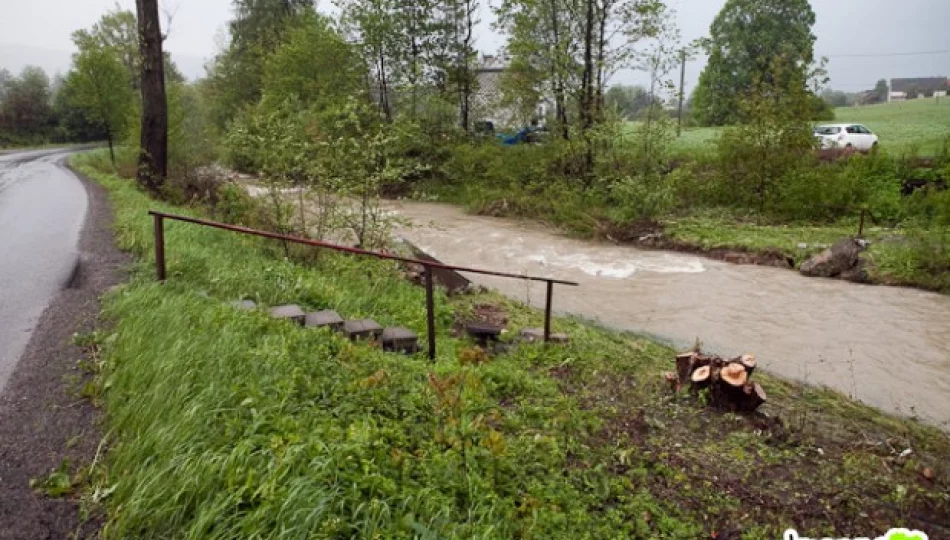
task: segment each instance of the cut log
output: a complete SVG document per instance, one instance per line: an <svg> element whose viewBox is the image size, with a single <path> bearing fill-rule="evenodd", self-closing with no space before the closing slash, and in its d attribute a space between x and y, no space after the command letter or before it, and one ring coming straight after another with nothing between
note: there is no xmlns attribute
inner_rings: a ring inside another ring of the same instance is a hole
<svg viewBox="0 0 950 540"><path fill-rule="evenodd" d="M676 372L668 372L664 374L664 379L673 392L677 392L688 382L693 393L708 389L708 403L713 407L728 411L753 412L766 401L766 395L761 386L749 380L758 363L754 354L748 354L728 359L713 355L708 355L691 351L678 354L676 358Z"/></svg>
<svg viewBox="0 0 950 540"><path fill-rule="evenodd" d="M690 378L693 390L699 390L708 386L711 381L711 366L703 366L693 371Z"/></svg>
<svg viewBox="0 0 950 540"><path fill-rule="evenodd" d="M677 372L680 384L684 384L689 381L695 366L696 360L699 356L699 354L695 352L688 352L677 355L676 360L676 364Z"/></svg>
<svg viewBox="0 0 950 540"><path fill-rule="evenodd" d="M743 355L739 358L739 362L745 367L748 374L750 376L752 375L755 369L757 364L757 360L755 354L749 353Z"/></svg>
<svg viewBox="0 0 950 540"><path fill-rule="evenodd" d="M746 383L743 387L744 398L739 405L740 410L747 412L753 412L756 410L767 401L767 397L762 387L757 383Z"/></svg>
<svg viewBox="0 0 950 540"><path fill-rule="evenodd" d="M724 383L734 387L742 387L747 381L747 372L745 366L740 363L731 363L723 367L719 372L719 378Z"/></svg>
<svg viewBox="0 0 950 540"><path fill-rule="evenodd" d="M664 372L664 378L670 388L672 392L677 393L681 388L681 384L679 378L677 374L672 372Z"/></svg>

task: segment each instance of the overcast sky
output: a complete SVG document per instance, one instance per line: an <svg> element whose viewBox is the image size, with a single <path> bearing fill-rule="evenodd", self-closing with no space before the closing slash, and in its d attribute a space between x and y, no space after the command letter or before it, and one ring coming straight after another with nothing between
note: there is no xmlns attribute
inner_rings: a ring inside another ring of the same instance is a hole
<svg viewBox="0 0 950 540"><path fill-rule="evenodd" d="M810 0L817 14L815 33L818 38L816 54L830 57L831 88L849 91L870 89L879 78L941 76L950 74L950 0ZM67 71L73 47L69 36L74 30L91 26L105 12L116 4L116 0L0 0L0 66L18 72L25 64L39 65L51 73ZM165 45L187 77L196 78L204 74L204 64L216 51L231 14L231 0L164 0L163 9L174 14L170 37ZM708 34L709 25L726 0L669 0L669 5L677 10L677 21L685 42ZM491 30L491 6L501 0L482 0L481 23L477 37L479 50L486 53L496 52L504 43L504 38ZM644 74L625 70L610 82L643 83L649 79ZM702 58L688 64L687 89L692 89L704 63ZM134 11L134 0L118 0L120 6ZM330 7L330 2L325 0L319 7Z"/></svg>

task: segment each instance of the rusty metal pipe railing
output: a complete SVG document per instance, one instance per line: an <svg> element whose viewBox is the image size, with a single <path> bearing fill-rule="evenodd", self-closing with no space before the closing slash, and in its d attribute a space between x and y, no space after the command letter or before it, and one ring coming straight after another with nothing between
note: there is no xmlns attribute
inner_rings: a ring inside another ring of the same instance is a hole
<svg viewBox="0 0 950 540"><path fill-rule="evenodd" d="M437 268L446 270L546 283L546 292L544 330L544 340L550 342L553 295L553 285L580 286L575 282L550 278L546 278L451 265L381 253L283 234L264 231L197 218L155 211L148 211L153 218L155 245L156 276L159 281L165 281L167 277L166 270L164 232L164 220L168 219L255 236L284 241L357 255L370 256L381 259L421 265L424 269L426 300L428 344L430 360L434 360L436 355L436 343L434 313L434 290L432 269Z"/></svg>

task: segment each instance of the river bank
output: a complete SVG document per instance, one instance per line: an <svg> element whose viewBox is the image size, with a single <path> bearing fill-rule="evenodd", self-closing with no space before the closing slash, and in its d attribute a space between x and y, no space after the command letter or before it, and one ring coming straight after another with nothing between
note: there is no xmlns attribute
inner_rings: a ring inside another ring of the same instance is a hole
<svg viewBox="0 0 950 540"><path fill-rule="evenodd" d="M792 379L831 387L884 410L922 419L939 426L950 426L950 409L945 398L950 392L950 345L941 334L950 324L950 297L911 289L857 285L841 281L808 278L774 267L735 265L689 255L572 239L536 224L468 214L456 206L405 201L391 204L394 211L415 224L398 232L436 258L457 264L496 268L506 271L540 273L581 282L585 287L560 293L554 307L561 312L581 316L618 329L650 333L682 347L700 339L709 349L731 356L754 350L767 370ZM542 300L543 290L472 275L474 281L497 289L520 301Z"/></svg>
<svg viewBox="0 0 950 540"><path fill-rule="evenodd" d="M884 530L898 523L937 534L948 531L945 463L950 461L950 438L937 430L884 414L829 391L756 374L770 395L761 417L703 412L703 404L687 394L671 395L660 375L671 367L674 351L646 338L605 330L571 318L557 318L554 329L571 335L571 344L558 347L520 346L482 362L462 362L472 344L451 334L456 320L489 304L504 313L512 330L540 324L540 312L492 293L436 298L440 356L434 364L421 357L403 357L270 319L265 312L236 310L228 304L241 296L264 306L293 301L309 309L332 307L346 316L372 316L384 324L399 323L420 332L425 327L420 289L402 279L399 268L328 256L311 262L287 260L280 248L181 223L167 227L169 282L155 285L148 209L195 212L149 201L128 182L90 170L109 190L117 210L116 232L120 243L139 259L130 284L106 297L106 313L116 328L100 336L104 364L98 387L114 442L90 491L108 488L106 533L118 536L188 536L231 538L238 529L246 534L390 536L426 531L445 537L533 535L554 538L584 536L762 538L779 536L791 524L815 536ZM815 477L840 479L826 486L815 485Z"/></svg>

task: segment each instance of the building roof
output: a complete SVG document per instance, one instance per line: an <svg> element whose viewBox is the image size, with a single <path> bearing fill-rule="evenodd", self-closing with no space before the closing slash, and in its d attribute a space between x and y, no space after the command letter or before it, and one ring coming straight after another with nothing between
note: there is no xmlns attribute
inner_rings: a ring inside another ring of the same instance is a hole
<svg viewBox="0 0 950 540"><path fill-rule="evenodd" d="M950 87L947 77L926 77L924 78L897 78L891 80L891 92L907 92L911 90L916 90L920 92L946 90Z"/></svg>
<svg viewBox="0 0 950 540"><path fill-rule="evenodd" d="M476 69L477 72L501 72L508 68L510 61L510 57L506 55L497 56L493 55L482 55L480 60Z"/></svg>

